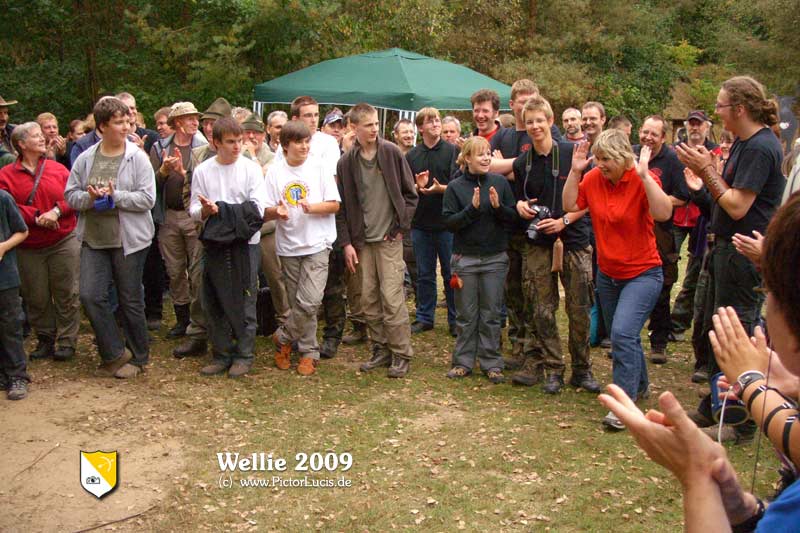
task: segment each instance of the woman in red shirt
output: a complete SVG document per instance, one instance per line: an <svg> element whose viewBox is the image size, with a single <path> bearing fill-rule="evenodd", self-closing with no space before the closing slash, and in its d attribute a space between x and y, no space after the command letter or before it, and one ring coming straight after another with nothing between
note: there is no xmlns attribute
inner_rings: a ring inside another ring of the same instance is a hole
<svg viewBox="0 0 800 533"><path fill-rule="evenodd" d="M619 386L634 400L648 391L649 383L640 333L656 302L663 283L662 269L653 231L654 220L666 222L672 215L672 205L657 177L649 172L650 148L644 145L637 165L628 137L617 129L602 132L592 146L595 167L581 177L589 165L588 144L584 142L575 147L571 170L562 194L564 211L573 212L589 208L596 239L598 262L597 289L607 330L611 332L613 371L613 382ZM620 430L625 426L610 411L602 422L611 429Z"/></svg>
<svg viewBox="0 0 800 533"><path fill-rule="evenodd" d="M78 282L80 247L74 231L76 224L76 213L65 203L64 192L69 172L63 165L46 157L46 140L40 127L35 121L16 126L10 137L19 155L17 161L0 169L0 187L11 194L29 230L29 235L16 251L21 279L21 294L26 306L28 319L38 338L38 346L29 354L32 359L54 357L59 360L68 360L74 355L80 320L80 309L78 295Z"/></svg>

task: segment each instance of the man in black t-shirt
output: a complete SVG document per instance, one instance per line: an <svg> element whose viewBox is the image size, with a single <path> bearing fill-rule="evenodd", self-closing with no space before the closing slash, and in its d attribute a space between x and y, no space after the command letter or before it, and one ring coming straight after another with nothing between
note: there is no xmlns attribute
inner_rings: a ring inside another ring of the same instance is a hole
<svg viewBox="0 0 800 533"><path fill-rule="evenodd" d="M663 364L667 362L666 351L668 339L671 329L670 306L670 295L672 287L678 277L678 255L672 230L672 219L655 223L654 230L658 250L661 258L664 281L660 295L650 317L649 325L651 349L650 360L656 364ZM652 155L649 162L650 171L661 179L662 189L670 198L674 207L686 205L688 198L688 192L685 185L683 173L684 165L678 160L677 155L665 142L666 134L666 123L660 115L651 115L645 119L639 131L640 145L634 146L634 151L638 156L642 145L649 145Z"/></svg>
<svg viewBox="0 0 800 533"><path fill-rule="evenodd" d="M455 304L453 290L450 286L450 261L454 236L445 228L442 216L443 194L452 175L456 169L457 147L442 140L441 134L441 118L438 110L428 106L418 112L415 119L416 125L422 136L422 141L405 155L414 176L419 197L417 208L411 223L411 237L416 261L417 283L416 320L411 326L412 334L433 329L437 295L436 272L437 256L439 260L444 286L450 335L456 336L455 321Z"/></svg>
<svg viewBox="0 0 800 533"><path fill-rule="evenodd" d="M714 245L709 255L709 286L713 296L713 308L733 306L745 330L751 335L760 313L761 299L755 289L761 284L761 276L753 263L737 252L731 238L737 233L748 236L757 231L763 234L780 202L785 180L781 172L782 152L780 143L770 129L778 120L777 105L768 99L762 85L750 77L738 76L724 82L718 94L715 109L722 121L723 127L735 135L735 141L721 175L715 169L711 153L704 147L690 147L684 143L676 147L679 157L704 183L704 188L713 200L710 230L714 235ZM750 439L756 428L750 423L735 428L723 427L723 440L745 441ZM711 425L710 396L701 401L698 411L689 415L699 425ZM720 371L715 358L709 361L709 376ZM717 429L708 430L716 434Z"/></svg>

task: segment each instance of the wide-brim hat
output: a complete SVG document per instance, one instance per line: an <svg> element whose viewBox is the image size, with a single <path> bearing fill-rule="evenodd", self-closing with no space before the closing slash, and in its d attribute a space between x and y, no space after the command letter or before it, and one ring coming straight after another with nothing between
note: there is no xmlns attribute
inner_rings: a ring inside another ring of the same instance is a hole
<svg viewBox="0 0 800 533"><path fill-rule="evenodd" d="M171 109L167 119L167 122L170 127L174 127L174 119L178 117L190 115L195 115L199 116L201 115L192 102L177 102L171 106Z"/></svg>
<svg viewBox="0 0 800 533"><path fill-rule="evenodd" d="M12 100L6 101L1 95L0 98L0 107L6 107L18 104L18 101L14 100Z"/></svg>
<svg viewBox="0 0 800 533"><path fill-rule="evenodd" d="M212 119L216 120L225 117L232 117L232 107L228 101L222 97L218 97L201 116L200 120Z"/></svg>

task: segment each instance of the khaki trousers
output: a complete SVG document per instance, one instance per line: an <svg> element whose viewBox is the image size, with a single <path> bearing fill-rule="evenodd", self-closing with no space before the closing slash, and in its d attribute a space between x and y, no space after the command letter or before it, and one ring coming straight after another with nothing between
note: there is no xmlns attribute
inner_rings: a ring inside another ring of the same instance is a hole
<svg viewBox="0 0 800 533"><path fill-rule="evenodd" d="M198 292L191 286L197 284L200 273L195 272L194 277L190 271L191 258L195 256L198 243L198 233L196 224L185 210L166 209L165 220L160 228L158 238L161 252L169 278L170 292L174 305L186 305L190 304L192 294Z"/></svg>
<svg viewBox="0 0 800 533"><path fill-rule="evenodd" d="M270 294L275 310L275 315L279 326L285 323L289 315L289 301L287 295L287 290L283 280L282 265L281 259L277 255L275 244L275 232L262 235L260 240L261 254L261 269L267 279L270 290Z"/></svg>
<svg viewBox="0 0 800 533"><path fill-rule="evenodd" d="M410 342L410 321L403 288L405 269L402 240L368 243L357 253L362 272L362 289L361 300L370 338L375 343L386 346L393 355L409 359L414 355Z"/></svg>
<svg viewBox="0 0 800 533"><path fill-rule="evenodd" d="M49 247L41 249L31 249L17 248L17 256L21 281L21 295L26 304L28 319L37 336L44 337L55 341L57 347L68 347L75 348L80 321L80 310L78 288L80 265L80 244L73 232L57 243Z"/></svg>

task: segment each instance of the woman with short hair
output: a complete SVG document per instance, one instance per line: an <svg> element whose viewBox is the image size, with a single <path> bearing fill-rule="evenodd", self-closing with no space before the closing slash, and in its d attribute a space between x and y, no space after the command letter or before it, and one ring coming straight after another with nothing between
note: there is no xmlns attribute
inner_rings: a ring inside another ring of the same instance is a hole
<svg viewBox="0 0 800 533"><path fill-rule="evenodd" d="M562 194L564 211L576 212L586 208L590 211L596 239L598 261L597 290L607 330L611 332L613 371L613 382L618 385L634 400L648 393L649 384L646 363L641 342L641 331L656 302L663 283L663 276L653 228L655 221L667 221L672 215L672 204L655 175L649 172L650 147L643 145L638 164L627 136L620 130L613 129L602 132L592 145L595 167L580 180L589 163L587 142L579 143L574 149L571 170ZM603 420L604 425L613 430L623 430L625 425L610 411Z"/></svg>
<svg viewBox="0 0 800 533"><path fill-rule="evenodd" d="M16 126L10 138L19 155L16 162L0 169L0 187L11 194L29 230L28 237L16 248L21 280L21 295L26 304L28 320L37 336L38 345L29 355L31 359L52 358L66 361L74 356L80 320L77 283L78 279L80 246L75 234L76 216L65 200L64 191L70 173L63 165L47 157L48 143L40 125L35 122L29 122Z"/></svg>

